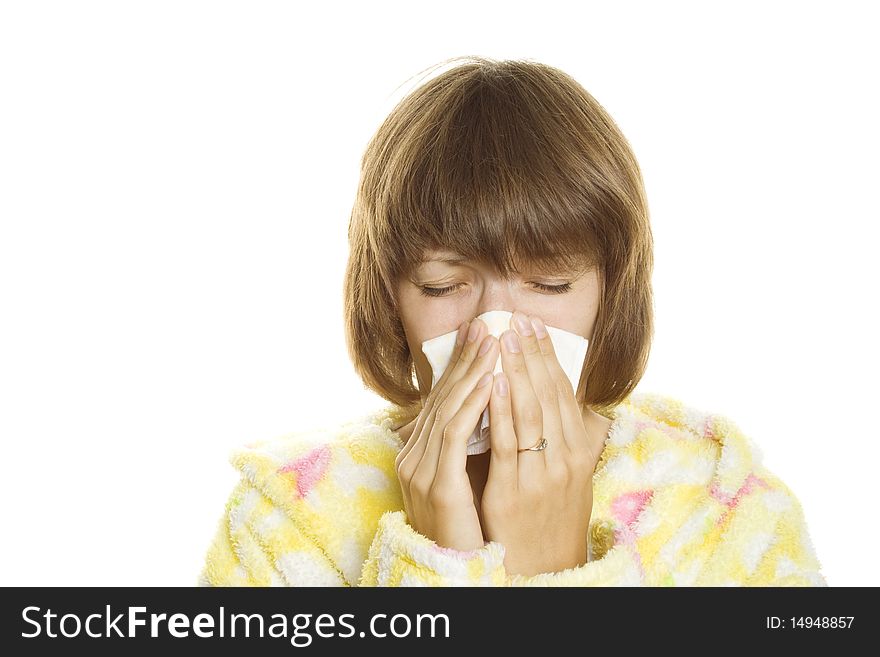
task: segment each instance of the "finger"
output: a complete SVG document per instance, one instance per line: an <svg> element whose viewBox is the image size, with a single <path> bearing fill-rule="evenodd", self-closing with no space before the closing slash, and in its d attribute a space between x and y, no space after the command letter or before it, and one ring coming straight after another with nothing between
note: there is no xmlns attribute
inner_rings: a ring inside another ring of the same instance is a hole
<svg viewBox="0 0 880 657"><path fill-rule="evenodd" d="M400 452L396 460L398 463L408 455L414 447L417 442L429 411L442 385L448 377L448 374L451 368L447 368L438 380L436 384L426 397L422 411L418 415L412 434L412 438L406 443ZM460 358L469 328L469 322L464 322L458 327L455 343L451 357L450 363Z"/></svg>
<svg viewBox="0 0 880 657"><path fill-rule="evenodd" d="M592 448L586 434L583 417L583 409L577 399L571 381L559 362L553 343L541 319L534 316L530 318L541 348L549 374L555 385L560 416L566 447L569 451L577 451L584 450L592 457Z"/></svg>
<svg viewBox="0 0 880 657"><path fill-rule="evenodd" d="M398 457L398 462L404 458L408 458L418 464L423 456L429 435L422 430L429 421L433 424L434 416L434 410L439 402L444 399L451 384L460 378L455 368L471 364L478 354L479 343L475 340L486 330L482 320L475 319L474 322L464 323L459 327L455 345L450 359L450 363L427 396L421 413L414 428L415 440L410 440L405 447L407 451ZM471 333L470 328L476 328L475 332Z"/></svg>
<svg viewBox="0 0 880 657"><path fill-rule="evenodd" d="M425 461L429 467L437 468L441 450L447 440L461 444L462 452L466 458L467 439L479 423L479 413L470 426L461 426L467 419L459 416L460 409L477 385L482 375L486 373L491 374L498 357L498 341L493 335L487 335L480 346L481 352L473 362L465 375L452 386L447 396L437 403L433 411L433 421L420 464ZM485 399L480 411L485 409L488 399ZM452 429L447 432L448 424L453 424Z"/></svg>
<svg viewBox="0 0 880 657"><path fill-rule="evenodd" d="M495 374L494 385L489 402L490 421L489 425L491 450L488 479L496 481L505 487L515 491L517 487L518 443L514 428L509 389L509 382L504 372Z"/></svg>
<svg viewBox="0 0 880 657"><path fill-rule="evenodd" d="M442 431L439 442L440 447L435 478L435 482L441 484L453 481L455 477L466 471L467 461L467 440L479 422L480 418L488 403L492 388L491 384L493 380L491 371L484 373L476 383L455 415L446 425Z"/></svg>
<svg viewBox="0 0 880 657"><path fill-rule="evenodd" d="M523 357L533 393L540 405L542 423L540 435L529 446L533 445L542 437L548 441L548 449L543 452L547 466L563 464L567 454L567 450L557 397L556 385L547 368L547 358L543 352L542 344L535 332L530 318L520 311L515 311L511 322L519 337Z"/></svg>
<svg viewBox="0 0 880 657"><path fill-rule="evenodd" d="M509 383L513 421L519 449L531 447L539 441L543 433L543 413L540 402L535 395L522 351L521 343L515 330L507 330L502 335L502 369ZM543 454L533 453L532 456L541 456L540 461L544 462ZM536 463L539 459L533 459L531 463Z"/></svg>
<svg viewBox="0 0 880 657"><path fill-rule="evenodd" d="M426 402L434 399L441 395L443 390L463 375L467 370L468 365L476 358L481 338L487 331L485 323L477 318L470 322L465 322L459 327L456 337L456 341L448 365L427 395Z"/></svg>

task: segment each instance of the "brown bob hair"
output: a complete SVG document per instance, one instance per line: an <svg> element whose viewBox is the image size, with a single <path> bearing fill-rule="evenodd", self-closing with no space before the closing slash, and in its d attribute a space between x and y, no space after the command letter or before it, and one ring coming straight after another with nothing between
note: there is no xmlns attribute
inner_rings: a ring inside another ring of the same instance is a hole
<svg viewBox="0 0 880 657"><path fill-rule="evenodd" d="M453 57L427 69L457 64L413 90L395 106L366 146L348 232L350 254L344 277L344 313L347 350L367 389L404 408L421 402L414 365L398 311L397 282L410 274L428 249L446 248L492 268L505 278L517 272L517 262L535 262L567 272L585 264L598 269L601 290L597 319L576 394L580 404L603 414L629 396L645 372L653 333L653 241L641 171L626 138L603 107L574 79L557 68L528 60L496 60L480 56Z"/></svg>

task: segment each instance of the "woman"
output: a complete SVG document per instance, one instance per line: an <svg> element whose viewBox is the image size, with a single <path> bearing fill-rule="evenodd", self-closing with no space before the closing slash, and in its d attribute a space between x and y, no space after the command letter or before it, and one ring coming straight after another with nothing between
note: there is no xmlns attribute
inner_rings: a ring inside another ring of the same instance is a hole
<svg viewBox="0 0 880 657"><path fill-rule="evenodd" d="M243 477L231 496L199 579L201 585L825 585L796 496L760 463L758 448L727 418L701 412L667 396L633 392L646 367L652 333L652 239L641 173L628 143L606 111L576 81L558 69L532 62L466 58L406 96L393 110L368 145L349 229L350 253L344 288L347 344L356 370L367 386L391 403L380 411L337 427L250 444L231 456ZM556 327L590 340L577 390L563 374L545 327ZM459 337L449 365L435 385L421 343L457 329ZM465 444L487 407L491 420L490 451L468 456ZM514 313L510 328L497 339L477 316L494 309ZM500 353L503 373L491 374Z"/></svg>

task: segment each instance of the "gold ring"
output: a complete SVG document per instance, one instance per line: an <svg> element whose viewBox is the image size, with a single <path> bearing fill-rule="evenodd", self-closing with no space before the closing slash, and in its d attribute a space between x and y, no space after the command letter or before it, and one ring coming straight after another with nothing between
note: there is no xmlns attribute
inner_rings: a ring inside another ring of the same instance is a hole
<svg viewBox="0 0 880 657"><path fill-rule="evenodd" d="M532 451L541 451L547 448L548 443L546 438L542 437L537 444L531 447L527 448L518 449L517 452Z"/></svg>

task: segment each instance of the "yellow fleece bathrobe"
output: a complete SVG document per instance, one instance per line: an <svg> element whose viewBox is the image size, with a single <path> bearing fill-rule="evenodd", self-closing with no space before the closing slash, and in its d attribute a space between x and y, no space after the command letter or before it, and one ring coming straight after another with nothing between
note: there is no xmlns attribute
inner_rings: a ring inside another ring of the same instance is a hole
<svg viewBox="0 0 880 657"><path fill-rule="evenodd" d="M394 460L404 443L392 428L404 425L419 410L390 405L363 418L330 428L297 433L252 443L234 451L229 459L242 475L229 498L196 583L205 586L827 586L809 536L801 506L792 491L762 465L759 448L723 415L706 413L659 394L633 393L607 416L613 421L593 479L593 503L588 540L588 563L578 567L531 576L509 575L503 565L505 546L494 541L468 553L442 547L412 529L407 520Z"/></svg>

